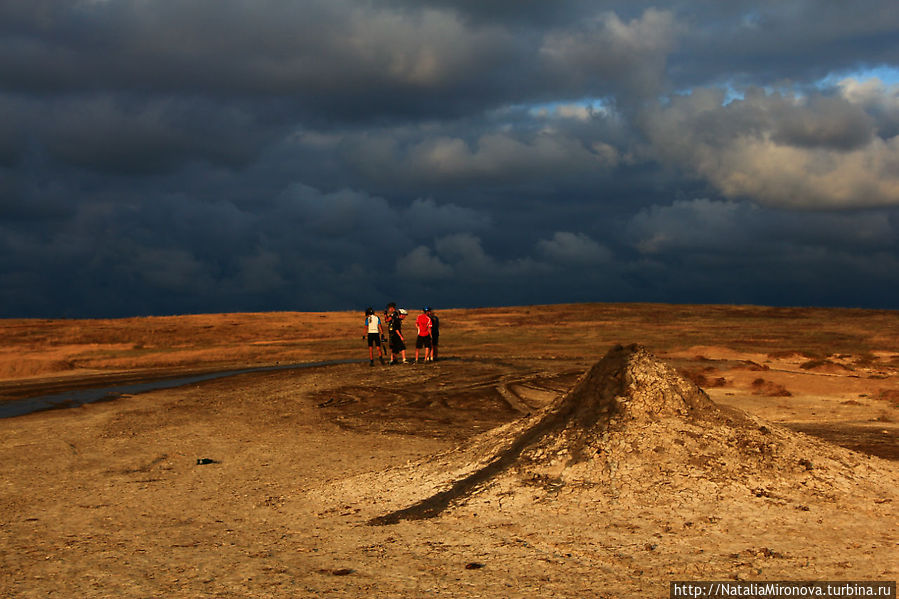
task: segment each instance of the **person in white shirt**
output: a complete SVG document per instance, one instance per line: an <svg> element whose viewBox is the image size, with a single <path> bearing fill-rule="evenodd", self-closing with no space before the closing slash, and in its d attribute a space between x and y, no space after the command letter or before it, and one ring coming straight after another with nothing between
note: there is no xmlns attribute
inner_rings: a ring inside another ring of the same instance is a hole
<svg viewBox="0 0 899 599"><path fill-rule="evenodd" d="M373 308L369 307L366 311L365 325L370 359L370 366L374 366L374 346L377 346L379 359L382 365L384 362L383 351L381 343L382 333L381 319L374 312Z"/></svg>

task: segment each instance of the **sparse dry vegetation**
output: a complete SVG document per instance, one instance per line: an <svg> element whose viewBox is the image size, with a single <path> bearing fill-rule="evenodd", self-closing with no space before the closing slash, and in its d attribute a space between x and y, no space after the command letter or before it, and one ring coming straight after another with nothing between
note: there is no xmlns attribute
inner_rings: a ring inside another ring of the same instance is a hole
<svg viewBox="0 0 899 599"><path fill-rule="evenodd" d="M885 389L880 391L877 395L877 399L888 402L895 408L899 408L899 390L895 389Z"/></svg>
<svg viewBox="0 0 899 599"><path fill-rule="evenodd" d="M845 372L855 370L850 366L845 365L826 359L808 360L799 365L799 368L806 370L817 370L823 372Z"/></svg>
<svg viewBox="0 0 899 599"><path fill-rule="evenodd" d="M770 397L789 397L793 394L782 385L760 378L756 378L752 383L752 392L756 395L762 395Z"/></svg>

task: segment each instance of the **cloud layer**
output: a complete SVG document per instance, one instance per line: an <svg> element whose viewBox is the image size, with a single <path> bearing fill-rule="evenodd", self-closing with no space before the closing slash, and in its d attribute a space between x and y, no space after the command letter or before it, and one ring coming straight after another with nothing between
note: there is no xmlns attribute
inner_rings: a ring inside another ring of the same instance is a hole
<svg viewBox="0 0 899 599"><path fill-rule="evenodd" d="M0 5L0 276L0 316L96 316L246 310L357 308L389 302L454 306L581 301L676 301L899 307L899 13L891 2L871 1L859 7L806 0L664 3L569 0L508 2L457 0L364 2L357 0L45 0Z"/></svg>

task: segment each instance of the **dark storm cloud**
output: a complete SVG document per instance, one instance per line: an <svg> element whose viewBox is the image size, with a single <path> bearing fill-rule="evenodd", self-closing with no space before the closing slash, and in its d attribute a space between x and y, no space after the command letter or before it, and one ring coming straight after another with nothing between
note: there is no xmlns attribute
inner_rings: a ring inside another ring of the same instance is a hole
<svg viewBox="0 0 899 599"><path fill-rule="evenodd" d="M141 90L152 93L183 93L289 95L300 103L315 99L320 110L349 101L353 94L365 94L367 102L353 102L355 111L388 107L385 99L411 108L413 100L447 98L468 107L479 101L506 102L528 100L527 94L570 97L616 91L608 81L655 88L695 58L713 59L697 77L701 82L757 72L771 81L770 68L782 68L784 78L800 78L858 65L896 61L896 47L889 40L899 21L891 2L866 2L864 10L844 3L789 2L676 2L663 9L649 2L517 2L513 11L496 3L445 2L385 3L379 6L349 0L287 1L211 0L138 2L133 0L11 3L1 9L4 49L0 70L7 87L24 91ZM661 71L669 55L680 59L666 74ZM747 57L736 71L734 57ZM842 62L834 66L830 46ZM478 91L482 99L463 96ZM564 83L562 91L549 89Z"/></svg>
<svg viewBox="0 0 899 599"><path fill-rule="evenodd" d="M429 10L388 10L349 0L252 2L208 0L144 2L117 0L109 2L67 2L45 9L21 10L11 20L19 26L2 37L0 75L9 89L36 94L124 91L169 95L176 94L228 97L284 98L298 110L323 117L356 120L370 116L450 110L453 102L468 106L473 92L490 89L497 70L513 66L531 50L506 29L490 26L466 27L454 12Z"/></svg>
<svg viewBox="0 0 899 599"><path fill-rule="evenodd" d="M96 169L123 172L153 172L169 170L191 160L203 160L216 164L240 166L255 157L271 133L255 114L238 106L212 105L208 102L192 98L137 98L117 96L95 95L87 97L72 97L46 105L37 131L48 152L54 157L69 164Z"/></svg>
<svg viewBox="0 0 899 599"><path fill-rule="evenodd" d="M523 136L501 132L489 133L470 139L454 136L425 136L401 147L394 136L367 137L351 144L353 148L348 154L361 173L370 179L379 180L403 177L411 181L440 185L466 185L474 183L492 183L542 181L585 172L608 170L618 160L615 149L603 143L597 143L595 147L586 146L579 140L553 131L543 131Z"/></svg>
<svg viewBox="0 0 899 599"><path fill-rule="evenodd" d="M643 254L649 256L663 254L673 251L713 252L733 254L783 256L788 246L843 252L861 249L888 249L899 233L890 218L890 212L878 211L861 211L848 214L775 211L745 202L719 201L697 199L677 201L668 206L654 206L640 211L631 220L628 227L628 235L635 247Z"/></svg>
<svg viewBox="0 0 899 599"><path fill-rule="evenodd" d="M701 200L677 201L669 206L646 209L636 214L627 227L627 235L633 245L656 270L652 285L676 294L689 295L690 290L704 289L707 296L721 302L747 301L758 303L783 303L786 297L796 304L813 304L825 293L844 305L875 306L890 296L899 279L894 270L899 264L896 253L899 236L895 211L874 210L840 214L830 212L813 214L769 209L744 202Z"/></svg>
<svg viewBox="0 0 899 599"><path fill-rule="evenodd" d="M149 3L126 0L106 2L68 2L5 15L12 25L0 41L0 76L10 91L36 94L134 92L189 95L271 97L284 98L307 118L355 120L385 116L458 115L511 102L613 94L619 89L639 93L656 93L661 85L666 53L671 50L678 28L671 13L651 8L624 21L612 10L599 7L548 27L517 21L472 21L453 6L420 4L387 8L346 0L294 2L192 1L159 0Z"/></svg>
<svg viewBox="0 0 899 599"><path fill-rule="evenodd" d="M125 314L150 310L168 312L207 309L219 310L289 308L315 309L316 305L351 305L368 295L383 293L379 261L394 261L392 252L413 247L417 240L432 240L433 236L489 226L489 217L470 209L420 198L407 206L392 206L386 200L350 190L324 192L299 184L291 184L260 207L250 203L241 208L227 201L201 201L189 196L160 194L139 203L110 200L81 203L76 214L57 223L30 224L0 228L3 251L2 270L5 282L31 281L30 285L4 285L4 304L22 310L45 310L67 294L66 289L106 291L90 298L89 310L99 313ZM85 302L89 299L69 295L67 299Z"/></svg>
<svg viewBox="0 0 899 599"><path fill-rule="evenodd" d="M727 14L718 14L723 20L711 22L712 27L700 27L696 35L687 37L679 53L676 77L686 85L700 84L706 81L734 79L744 84L766 85L783 80L802 81L814 80L830 73L851 71L859 65L895 64L899 59L896 44L890 40L895 34L899 18L889 2L869 2L854 5L845 3L802 0L785 2L750 2L718 3ZM691 16L698 25L703 22L703 16L695 13ZM708 3L696 3L705 9ZM717 9L711 8L713 18Z"/></svg>
<svg viewBox="0 0 899 599"><path fill-rule="evenodd" d="M853 4L804 0L630 2L453 0L364 2L356 0L39 0L0 3L0 278L0 315L115 315L195 311L348 308L394 301L454 305L602 300L715 301L898 306L899 142L899 85L853 74L860 69L899 66L899 15L892 0Z"/></svg>

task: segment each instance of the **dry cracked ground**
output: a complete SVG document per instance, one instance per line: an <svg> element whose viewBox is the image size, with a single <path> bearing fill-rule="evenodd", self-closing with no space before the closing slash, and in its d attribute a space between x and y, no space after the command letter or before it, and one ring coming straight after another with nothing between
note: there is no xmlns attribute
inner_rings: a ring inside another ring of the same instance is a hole
<svg viewBox="0 0 899 599"><path fill-rule="evenodd" d="M435 364L370 368L367 361L251 373L0 420L0 597L666 597L671 580L895 580L899 555L897 526L899 379L899 319L895 312L876 311L639 305L580 305L443 311L442 359ZM190 316L109 321L3 321L0 395L7 404L48 391L248 366L363 358L361 314L325 313Z"/></svg>

